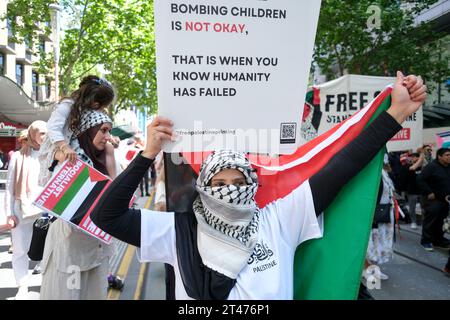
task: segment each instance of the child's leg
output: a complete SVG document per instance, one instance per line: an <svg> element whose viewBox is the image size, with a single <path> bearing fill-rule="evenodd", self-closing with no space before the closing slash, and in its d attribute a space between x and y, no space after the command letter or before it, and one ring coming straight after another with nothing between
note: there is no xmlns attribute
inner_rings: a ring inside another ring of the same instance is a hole
<svg viewBox="0 0 450 320"><path fill-rule="evenodd" d="M114 148L112 144L108 142L106 145L105 149L106 155L106 167L108 172L111 179L113 179L115 178L117 173L116 170L116 166L114 154Z"/></svg>

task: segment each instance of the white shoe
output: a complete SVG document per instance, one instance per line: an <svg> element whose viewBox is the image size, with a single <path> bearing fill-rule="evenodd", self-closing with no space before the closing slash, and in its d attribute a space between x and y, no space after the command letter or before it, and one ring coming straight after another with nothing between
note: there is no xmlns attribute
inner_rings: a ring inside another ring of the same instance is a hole
<svg viewBox="0 0 450 320"><path fill-rule="evenodd" d="M20 286L18 292L15 297L15 300L27 300L29 299L29 295L28 288L27 286Z"/></svg>
<svg viewBox="0 0 450 320"><path fill-rule="evenodd" d="M411 223L410 228L413 229L417 229L418 227L416 223Z"/></svg>
<svg viewBox="0 0 450 320"><path fill-rule="evenodd" d="M362 273L362 275L363 279L367 281L367 280L371 279L371 277L375 276L375 269L374 269L370 267L369 267L365 269L364 269Z"/></svg>
<svg viewBox="0 0 450 320"><path fill-rule="evenodd" d="M389 278L389 276L385 274L380 271L379 272L378 276L380 280L388 280Z"/></svg>
<svg viewBox="0 0 450 320"><path fill-rule="evenodd" d="M41 274L41 272L40 261L34 268L32 274L34 275Z"/></svg>

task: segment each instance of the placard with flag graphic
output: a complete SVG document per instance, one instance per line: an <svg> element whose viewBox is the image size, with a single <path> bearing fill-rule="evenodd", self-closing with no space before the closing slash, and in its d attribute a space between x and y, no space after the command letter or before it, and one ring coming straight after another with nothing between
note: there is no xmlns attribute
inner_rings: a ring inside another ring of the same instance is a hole
<svg viewBox="0 0 450 320"><path fill-rule="evenodd" d="M94 224L90 218L90 214L104 192L111 182L109 178L81 160L77 159L74 165L66 161L47 184L41 193L35 200L33 204L49 213L74 225L78 228L92 236L108 244L112 241L112 237Z"/></svg>

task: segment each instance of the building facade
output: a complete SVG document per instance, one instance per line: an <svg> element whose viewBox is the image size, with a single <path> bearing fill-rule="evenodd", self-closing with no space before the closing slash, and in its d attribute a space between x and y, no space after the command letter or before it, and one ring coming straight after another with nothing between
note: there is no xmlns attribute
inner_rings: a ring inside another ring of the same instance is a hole
<svg viewBox="0 0 450 320"><path fill-rule="evenodd" d="M41 57L53 51L53 33L49 36L41 32L33 42L33 48L29 42L15 43L13 37L14 36L10 20L6 16L9 0L0 0L0 149L5 150L11 149L15 142L15 136L21 128L26 127L35 120L48 120L51 110L51 105L56 99L56 92L54 84L54 76L50 70L50 74L39 74L36 65ZM50 26L50 22L36 22L37 26L42 28L44 23Z"/></svg>

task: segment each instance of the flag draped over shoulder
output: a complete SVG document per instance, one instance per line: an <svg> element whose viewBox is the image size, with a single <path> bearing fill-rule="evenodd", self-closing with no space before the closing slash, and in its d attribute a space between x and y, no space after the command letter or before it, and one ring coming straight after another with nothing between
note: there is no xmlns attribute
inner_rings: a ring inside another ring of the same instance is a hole
<svg viewBox="0 0 450 320"><path fill-rule="evenodd" d="M384 150L381 150L367 166L343 188L337 197L325 211L324 238L308 241L297 248L294 265L294 299L355 299L357 295L373 217L381 173ZM390 95L392 88L388 87L369 104L352 116L332 129L298 148L295 153L274 158L258 155L249 155L249 159L258 172L260 185L256 197L257 205L262 208L269 203L286 196L325 166L332 157L349 143L380 113L390 107ZM208 153L199 154L187 153L182 155L190 164L192 173L198 173L201 161ZM173 210L169 194L168 209ZM186 179L186 183L193 183L195 179ZM166 175L170 189L170 176Z"/></svg>
<svg viewBox="0 0 450 320"><path fill-rule="evenodd" d="M294 299L353 299L357 298L363 264L367 248L380 179L384 150L382 150L366 167L343 188L338 196L325 211L324 226L324 235L322 239L308 241L298 248L295 256L294 275ZM356 137L377 115L390 106L390 94L392 88L388 88L365 108L344 122L298 149L296 153L288 156L281 161L287 163L273 169L279 170L279 174L266 176L270 183L265 179L261 182L272 186L289 185L289 189L309 178L326 164L332 156ZM287 194L289 190L276 190L269 188L257 196L260 204L266 203L270 199L282 197ZM278 195L272 194L278 191Z"/></svg>

